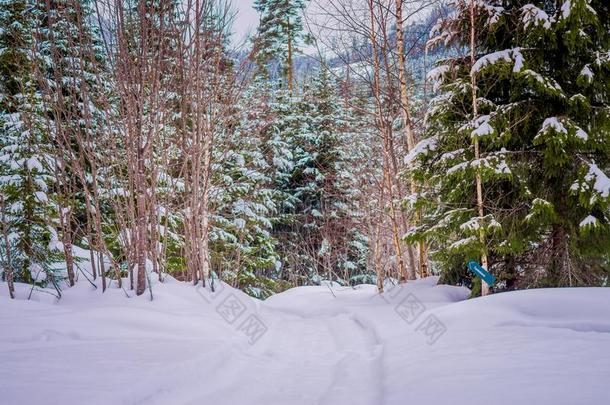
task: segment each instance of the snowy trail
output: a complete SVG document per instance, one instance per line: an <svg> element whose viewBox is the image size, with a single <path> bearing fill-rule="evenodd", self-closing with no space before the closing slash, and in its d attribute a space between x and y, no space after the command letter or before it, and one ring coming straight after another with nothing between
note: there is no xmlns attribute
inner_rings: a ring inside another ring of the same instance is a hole
<svg viewBox="0 0 610 405"><path fill-rule="evenodd" d="M335 404L343 401L350 396L354 396L353 403L358 404L378 404L383 403L383 391L382 387L383 377L382 357L383 351L383 345L377 338L375 331L366 326L352 314L346 317L347 322L331 322L330 328L335 339L341 359L334 367L334 377L325 393L321 399L321 404ZM358 391L354 393L354 387L359 387ZM346 346L345 342L350 342Z"/></svg>
<svg viewBox="0 0 610 405"><path fill-rule="evenodd" d="M249 298L239 291L228 288L227 293L239 299L266 324L266 333L253 344L233 325L218 314L220 298L208 302L191 286L172 281L155 285L155 302L142 297L126 299L122 291L110 290L103 294L80 286L66 292L59 304L42 295L35 298L42 302L6 299L0 283L0 405L61 404L232 405L401 405L415 403L471 405L491 403L505 405L519 403L608 405L610 397L606 384L610 377L610 289L596 288L523 291L464 301L469 292L458 287L436 286L436 279L427 279L406 285L397 295L377 296L374 285L354 288L299 287L260 302ZM416 323L408 323L397 314L396 305L408 294L416 295L426 309L420 320L433 313L446 327L446 335L431 345ZM506 387L520 387L505 396Z"/></svg>
<svg viewBox="0 0 610 405"><path fill-rule="evenodd" d="M353 314L345 313L309 317L270 309L264 311L265 319L270 320L268 333L260 343L239 353L239 357L220 365L208 379L210 389L204 389L197 395L188 399L186 403L202 403L206 401L224 404L246 403L253 404L338 404L352 397L351 403L357 405L382 404L382 345L376 340L375 332L364 326ZM235 380L240 382L240 390L235 391Z"/></svg>

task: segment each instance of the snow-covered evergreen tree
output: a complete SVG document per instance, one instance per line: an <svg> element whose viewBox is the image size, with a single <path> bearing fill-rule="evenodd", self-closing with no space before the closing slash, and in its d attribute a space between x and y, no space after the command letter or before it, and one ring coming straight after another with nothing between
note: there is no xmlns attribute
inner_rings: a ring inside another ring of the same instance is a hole
<svg viewBox="0 0 610 405"><path fill-rule="evenodd" d="M105 54L99 32L91 23L93 12L92 1L57 0L46 3L38 3L34 9L36 13L35 56L37 60L46 62L37 64L35 75L43 94L44 106L49 112L46 126L51 136L52 152L56 163L52 172L57 179L52 191L52 197L57 213L54 227L57 231L54 247L64 253L69 284L74 284L75 271L72 250L73 243L91 245L83 236L90 237L75 229L90 229L91 208L92 202L84 188L92 189L92 169L98 149L103 143L101 139L104 135L104 120L108 120L110 91L106 78Z"/></svg>
<svg viewBox="0 0 610 405"><path fill-rule="evenodd" d="M475 0L475 64L462 54L444 60L429 74L437 83L438 96L432 102L428 117L429 137L421 141L406 159L417 167L415 174L428 188L417 203L426 207L425 223L411 233L410 237L429 240L435 248L434 258L449 282L470 282L465 263L485 252L490 258L490 269L502 282L502 287L545 285L596 285L608 270L608 248L610 244L610 180L607 175L610 161L610 37L608 11L604 1L588 0L554 1L513 1ZM470 46L470 0L459 0L454 3L455 13L439 22L433 31L432 44L454 45L459 49L468 51ZM484 216L478 216L475 187L477 172L482 178ZM476 84L478 115L473 115L472 83ZM475 160L474 139L480 144L480 158ZM486 238L483 246L479 237L482 228Z"/></svg>
<svg viewBox="0 0 610 405"><path fill-rule="evenodd" d="M37 18L32 2L23 0L3 0L0 4L0 100L0 126L2 133L0 137L0 191L3 201L3 217L6 222L10 245L2 248L2 266L9 266L15 271L15 281L33 282L39 279L56 282L52 264L59 258L48 249L53 231L50 227L54 213L54 207L50 199L50 189L54 183L53 174L54 160L52 152L52 135L47 124L47 111L43 103L43 96L34 73L35 66L46 66L45 61L37 59L32 51ZM6 263L8 250L10 250L11 263Z"/></svg>
<svg viewBox="0 0 610 405"><path fill-rule="evenodd" d="M270 86L261 81L255 81L245 93L236 107L234 120L235 128L229 127L220 137L214 156L214 189L212 193L213 208L212 227L210 236L213 268L221 271L223 280L234 284L254 296L264 298L277 291L276 281L278 256L275 250L276 241L270 233L277 213L276 199L271 176L273 172L265 156L265 122L269 117Z"/></svg>
<svg viewBox="0 0 610 405"><path fill-rule="evenodd" d="M269 77L269 69L271 61L279 62L282 68L282 75L286 79L288 88L292 90L293 70L293 58L299 51L303 43L308 41L308 37L303 34L303 18L302 14L307 4L307 0L254 0L254 9L261 15L257 35L253 43L256 60L260 74Z"/></svg>
<svg viewBox="0 0 610 405"><path fill-rule="evenodd" d="M324 279L333 279L348 283L352 276L366 274L366 239L357 225L361 211L359 205L360 197L355 186L359 170L355 165L354 158L362 146L354 134L356 128L348 110L339 101L336 89L327 71L321 71L311 84L304 88L303 96L279 98L276 113L274 130L281 134L290 149L291 163L290 171L280 178L277 187L286 197L281 205L282 221L274 228L280 243L284 268L291 274L297 274L302 278L299 282L315 282Z"/></svg>

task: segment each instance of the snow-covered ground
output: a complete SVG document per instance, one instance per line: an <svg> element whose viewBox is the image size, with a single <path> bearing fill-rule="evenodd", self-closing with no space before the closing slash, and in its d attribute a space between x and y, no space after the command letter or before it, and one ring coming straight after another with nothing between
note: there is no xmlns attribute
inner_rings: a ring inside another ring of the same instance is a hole
<svg viewBox="0 0 610 405"><path fill-rule="evenodd" d="M353 288L329 286L295 288L260 303L227 286L212 293L170 279L153 285L154 301L147 296L128 298L123 290L112 288L103 295L83 280L67 291L59 302L49 294L34 293L33 300L8 300L5 284L0 284L0 404L216 404L220 405L277 404L456 404L610 404L610 289L590 288L528 290L465 300L469 292L463 288L438 285L433 277L390 290L380 297L373 286L364 285ZM18 285L18 297L26 298L29 292L25 285Z"/></svg>

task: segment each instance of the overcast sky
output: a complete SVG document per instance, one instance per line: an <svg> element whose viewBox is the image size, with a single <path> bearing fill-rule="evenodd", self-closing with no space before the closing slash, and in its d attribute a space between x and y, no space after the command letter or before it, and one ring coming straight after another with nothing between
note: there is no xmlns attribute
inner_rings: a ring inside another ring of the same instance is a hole
<svg viewBox="0 0 610 405"><path fill-rule="evenodd" d="M252 32L256 29L258 22L258 13L252 8L253 0L232 0L234 6L238 12L234 25L233 30L235 34L234 41L239 42L243 41L246 35Z"/></svg>

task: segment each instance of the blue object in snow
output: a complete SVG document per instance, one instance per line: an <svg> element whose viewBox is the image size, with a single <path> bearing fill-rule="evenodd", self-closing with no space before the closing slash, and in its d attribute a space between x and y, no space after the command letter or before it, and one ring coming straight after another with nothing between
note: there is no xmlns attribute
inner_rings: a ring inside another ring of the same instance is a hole
<svg viewBox="0 0 610 405"><path fill-rule="evenodd" d="M472 260L468 262L468 267L474 274L478 276L489 285L492 286L495 282L495 277L491 274L475 261Z"/></svg>

